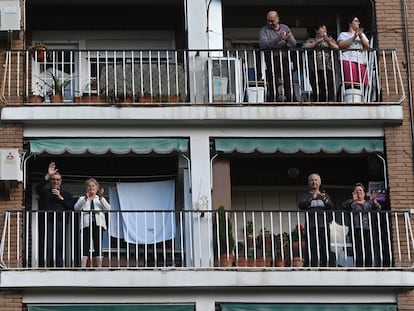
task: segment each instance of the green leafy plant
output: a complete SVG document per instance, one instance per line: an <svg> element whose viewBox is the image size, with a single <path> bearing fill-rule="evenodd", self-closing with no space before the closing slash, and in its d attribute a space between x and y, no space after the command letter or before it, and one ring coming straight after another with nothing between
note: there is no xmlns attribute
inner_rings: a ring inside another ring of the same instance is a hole
<svg viewBox="0 0 414 311"><path fill-rule="evenodd" d="M253 223L252 221L248 221L246 225L245 232L247 236L253 235Z"/></svg>
<svg viewBox="0 0 414 311"><path fill-rule="evenodd" d="M299 224L297 224L294 229L293 229L291 233L292 235L292 241L298 241L300 236L301 241L304 241L305 235L305 229L303 225Z"/></svg>
<svg viewBox="0 0 414 311"><path fill-rule="evenodd" d="M235 241L233 235L233 231L231 218L230 218L223 205L220 205L218 209L218 231L219 236L220 250L222 254L230 252L231 253L233 253L235 246Z"/></svg>
<svg viewBox="0 0 414 311"><path fill-rule="evenodd" d="M276 258L280 258L284 257L285 258L288 256L289 252L289 234L286 232L284 232L281 234L276 235L275 240L275 252Z"/></svg>
<svg viewBox="0 0 414 311"><path fill-rule="evenodd" d="M52 95L53 94L58 95L58 94L62 95L66 86L71 82L71 78L66 78L50 71L47 72L51 78L51 82L50 83L48 78L43 80L46 86L48 86L50 89L48 93L48 95Z"/></svg>

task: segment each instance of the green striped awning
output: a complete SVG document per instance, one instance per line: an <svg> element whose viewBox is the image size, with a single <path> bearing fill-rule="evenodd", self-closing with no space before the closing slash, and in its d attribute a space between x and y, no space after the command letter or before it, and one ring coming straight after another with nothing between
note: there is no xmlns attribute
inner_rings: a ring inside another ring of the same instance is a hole
<svg viewBox="0 0 414 311"><path fill-rule="evenodd" d="M324 304L245 304L236 304L226 303L222 305L222 311L352 311L356 310L361 311L396 311L397 309L396 305L392 304Z"/></svg>
<svg viewBox="0 0 414 311"><path fill-rule="evenodd" d="M194 311L195 309L193 304L139 304L119 305L115 304L111 305L106 304L82 305L73 304L71 305L47 305L29 306L27 311Z"/></svg>
<svg viewBox="0 0 414 311"><path fill-rule="evenodd" d="M152 153L163 154L169 154L173 152L180 152L184 153L188 151L188 144L189 140L186 138L58 138L54 139L36 139L30 140L30 151L33 153L40 154L45 153L47 154L58 155L66 153L71 154L83 154L88 153L98 155L109 153L118 154L127 154L131 153L140 154L148 154Z"/></svg>
<svg viewBox="0 0 414 311"><path fill-rule="evenodd" d="M355 138L304 138L214 138L216 151L226 153L239 153L243 154L256 153L260 153L269 154L279 152L279 153L292 154L300 152L309 154L320 153L336 154L343 152L351 154L384 152L384 143L382 139L375 138L367 138L363 139Z"/></svg>

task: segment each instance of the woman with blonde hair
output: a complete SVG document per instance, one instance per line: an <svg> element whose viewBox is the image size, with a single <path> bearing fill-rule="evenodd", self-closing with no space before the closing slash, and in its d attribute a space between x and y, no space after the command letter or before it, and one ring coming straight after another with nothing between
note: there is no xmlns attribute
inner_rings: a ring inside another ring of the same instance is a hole
<svg viewBox="0 0 414 311"><path fill-rule="evenodd" d="M106 222L105 215L103 211L110 210L110 205L104 197L104 190L94 178L88 178L85 183L85 196L80 196L74 206L75 210L79 210L83 211L81 214L81 220L80 224L82 249L82 267L86 267L88 262L89 257L91 260L91 266L93 257L95 257L97 267L102 267L102 261L103 257L102 252L102 238L103 230L106 230Z"/></svg>

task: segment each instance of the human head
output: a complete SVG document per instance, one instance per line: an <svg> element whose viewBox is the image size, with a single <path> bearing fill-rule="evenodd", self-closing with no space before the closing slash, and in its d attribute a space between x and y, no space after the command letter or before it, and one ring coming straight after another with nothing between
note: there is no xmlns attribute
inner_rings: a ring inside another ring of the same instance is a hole
<svg viewBox="0 0 414 311"><path fill-rule="evenodd" d="M55 172L52 176L51 174L49 181L52 189L60 189L62 182L62 177L60 173L59 172Z"/></svg>
<svg viewBox="0 0 414 311"><path fill-rule="evenodd" d="M277 11L269 11L267 14L267 24L269 28L275 29L279 24L279 16Z"/></svg>
<svg viewBox="0 0 414 311"><path fill-rule="evenodd" d="M313 190L319 190L321 183L321 179L320 175L316 173L313 173L309 175L308 179L308 183L309 187Z"/></svg>
<svg viewBox="0 0 414 311"><path fill-rule="evenodd" d="M353 196L354 200L363 200L365 199L366 191L365 186L361 183L356 183L354 186Z"/></svg>
<svg viewBox="0 0 414 311"><path fill-rule="evenodd" d="M100 188L100 185L97 180L93 178L90 178L85 181L86 194L87 192L88 196L95 196Z"/></svg>
<svg viewBox="0 0 414 311"><path fill-rule="evenodd" d="M314 28L315 34L320 34L322 36L327 32L327 28L325 24L316 24Z"/></svg>
<svg viewBox="0 0 414 311"><path fill-rule="evenodd" d="M357 30L360 28L360 22L358 17L356 16L352 16L348 21L349 29L352 30L356 31Z"/></svg>

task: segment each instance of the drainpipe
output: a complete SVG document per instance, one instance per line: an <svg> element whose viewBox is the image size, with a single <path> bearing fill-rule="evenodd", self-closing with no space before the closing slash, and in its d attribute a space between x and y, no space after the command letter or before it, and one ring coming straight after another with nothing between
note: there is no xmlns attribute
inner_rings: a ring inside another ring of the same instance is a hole
<svg viewBox="0 0 414 311"><path fill-rule="evenodd" d="M406 0L401 1L403 20L403 41L404 45L405 61L403 65L406 70L407 74L408 88L409 113L410 127L410 134L412 146L412 150L414 154L414 137L413 130L414 132L413 113L412 91L411 74L411 63L409 47L410 46L407 27L408 23L408 19L407 6Z"/></svg>

